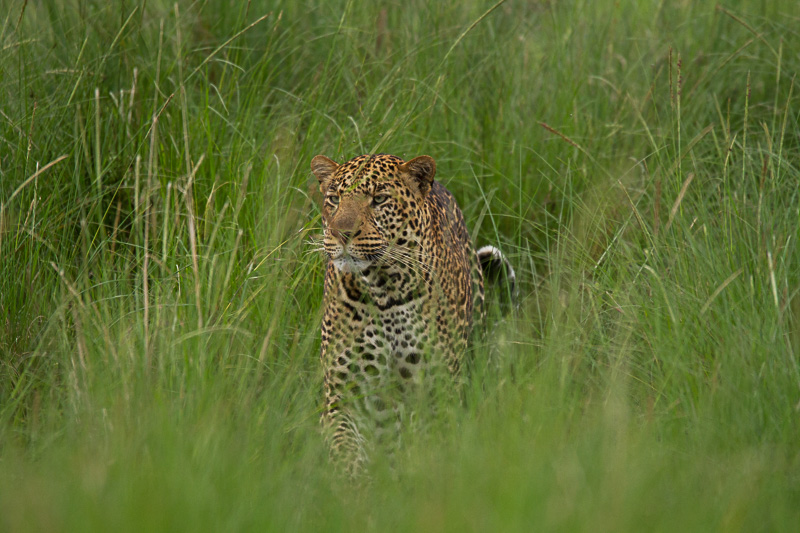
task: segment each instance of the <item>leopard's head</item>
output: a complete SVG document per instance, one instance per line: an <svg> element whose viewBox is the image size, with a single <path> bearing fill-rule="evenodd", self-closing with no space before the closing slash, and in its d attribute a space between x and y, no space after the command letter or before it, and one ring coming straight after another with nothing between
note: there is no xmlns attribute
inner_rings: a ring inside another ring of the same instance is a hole
<svg viewBox="0 0 800 533"><path fill-rule="evenodd" d="M321 154L312 159L311 168L318 180L323 198L322 215L324 230L324 248L336 268L343 272L358 273L386 259L402 263L409 258L410 251L420 244L426 225L425 198L432 186L436 168L434 160L428 156L420 156L406 162L396 156L382 154L360 156L340 165Z"/></svg>

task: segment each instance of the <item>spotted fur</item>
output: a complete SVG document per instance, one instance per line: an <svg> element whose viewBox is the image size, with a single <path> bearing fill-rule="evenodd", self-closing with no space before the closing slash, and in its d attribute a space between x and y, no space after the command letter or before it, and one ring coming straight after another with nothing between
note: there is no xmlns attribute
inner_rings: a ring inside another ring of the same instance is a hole
<svg viewBox="0 0 800 533"><path fill-rule="evenodd" d="M484 298L482 273L459 207L451 194L434 178L436 167L433 158L424 155L406 162L392 155L363 155L340 165L324 156L317 156L310 162L323 196L324 249L329 259L325 275L321 354L324 376L325 407L322 420L334 459L351 474L357 474L365 463L370 442L398 424L407 388L417 386L436 366L446 367L452 375L457 373L472 329L474 315L482 312Z"/></svg>

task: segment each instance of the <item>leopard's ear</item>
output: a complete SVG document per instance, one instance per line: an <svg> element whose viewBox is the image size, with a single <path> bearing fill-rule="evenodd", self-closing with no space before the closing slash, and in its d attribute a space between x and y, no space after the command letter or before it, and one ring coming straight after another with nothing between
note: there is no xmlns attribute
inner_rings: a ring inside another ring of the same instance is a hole
<svg viewBox="0 0 800 533"><path fill-rule="evenodd" d="M311 169L317 178L320 184L320 190L324 193L328 183L339 166L337 163L323 155L316 155L311 161Z"/></svg>
<svg viewBox="0 0 800 533"><path fill-rule="evenodd" d="M412 182L423 196L428 193L432 185L436 171L436 165L434 159L428 155L423 155L406 162L399 167L399 169L402 175L410 177Z"/></svg>

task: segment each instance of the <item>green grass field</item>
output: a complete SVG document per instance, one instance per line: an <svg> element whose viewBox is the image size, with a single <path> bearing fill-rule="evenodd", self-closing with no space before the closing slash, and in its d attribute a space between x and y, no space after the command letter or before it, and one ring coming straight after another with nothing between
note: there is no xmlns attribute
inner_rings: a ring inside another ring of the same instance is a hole
<svg viewBox="0 0 800 533"><path fill-rule="evenodd" d="M800 522L800 125L800 21L794 0L701 2L569 1L280 1L2 0L0 12L0 532L58 531L796 531ZM520 308L503 319L493 303L491 333L471 349L472 364L459 401L441 401L426 431L409 431L392 463L377 455L367 484L349 485L331 473L318 425L322 376L317 354L324 260L308 243L322 228L308 162L318 153L339 160L376 152L436 158L439 179L456 195L477 244L498 244L519 271Z"/></svg>

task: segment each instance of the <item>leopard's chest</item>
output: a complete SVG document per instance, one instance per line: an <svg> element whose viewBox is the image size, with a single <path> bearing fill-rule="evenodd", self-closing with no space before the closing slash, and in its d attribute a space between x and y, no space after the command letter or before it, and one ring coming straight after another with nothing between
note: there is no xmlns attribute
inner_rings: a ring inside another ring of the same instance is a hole
<svg viewBox="0 0 800 533"><path fill-rule="evenodd" d="M329 296L326 308L326 317L323 321L323 357L325 366L332 367L341 379L346 380L362 377L368 381L384 381L395 378L411 379L429 362L430 355L440 350L431 331L433 323L425 317L430 308L428 294L414 290L402 290L386 282L382 288L372 286L372 292L365 293L363 283L357 287L342 281L336 293ZM336 319L327 319L328 310Z"/></svg>

